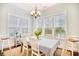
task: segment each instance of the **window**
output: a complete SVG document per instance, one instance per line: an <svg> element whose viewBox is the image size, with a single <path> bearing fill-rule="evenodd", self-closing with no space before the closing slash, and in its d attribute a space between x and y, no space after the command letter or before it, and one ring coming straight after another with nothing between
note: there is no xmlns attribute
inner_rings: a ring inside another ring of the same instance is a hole
<svg viewBox="0 0 79 59"><path fill-rule="evenodd" d="M67 26L66 21L66 16L63 14L57 14L59 15L54 15L42 17L40 17L35 20L34 21L33 26L34 24L34 28L35 30L36 26L43 29L44 36L46 34L50 34L54 36L55 36L55 29L58 27L64 28L63 29L66 33L66 24ZM65 34L64 35L65 37Z"/></svg>
<svg viewBox="0 0 79 59"><path fill-rule="evenodd" d="M22 33L27 33L28 31L28 20L26 19L20 18L19 21L19 26L18 26Z"/></svg>
<svg viewBox="0 0 79 59"><path fill-rule="evenodd" d="M26 33L28 32L28 19L22 18L17 16L9 15L8 16L8 32L10 36L15 36L16 34L14 33L18 32L23 33L21 34Z"/></svg>
<svg viewBox="0 0 79 59"><path fill-rule="evenodd" d="M66 26L65 28L66 22L65 24L66 20L65 22L66 19L64 14L58 14L60 15L55 15L54 18L54 30L55 30L54 34L56 37L57 34L56 33L57 29L60 33L61 30L62 34L61 32L60 34L62 38L63 37L67 34L65 34L66 30Z"/></svg>
<svg viewBox="0 0 79 59"><path fill-rule="evenodd" d="M14 36L15 34L16 31L17 33L17 17L13 16L9 15L11 16L8 16L8 31L9 35Z"/></svg>
<svg viewBox="0 0 79 59"><path fill-rule="evenodd" d="M47 16L46 18L45 16L44 23L44 34L47 35L52 35L52 17L51 16Z"/></svg>

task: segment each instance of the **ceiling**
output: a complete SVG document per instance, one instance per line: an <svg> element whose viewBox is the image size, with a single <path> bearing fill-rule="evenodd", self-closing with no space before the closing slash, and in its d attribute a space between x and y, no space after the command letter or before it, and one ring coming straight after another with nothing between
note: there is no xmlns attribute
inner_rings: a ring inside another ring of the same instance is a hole
<svg viewBox="0 0 79 59"><path fill-rule="evenodd" d="M28 11L32 11L35 7L35 4L33 3L13 3L11 4L20 8ZM36 3L38 10L41 10L49 7L57 3L38 3L37 5Z"/></svg>

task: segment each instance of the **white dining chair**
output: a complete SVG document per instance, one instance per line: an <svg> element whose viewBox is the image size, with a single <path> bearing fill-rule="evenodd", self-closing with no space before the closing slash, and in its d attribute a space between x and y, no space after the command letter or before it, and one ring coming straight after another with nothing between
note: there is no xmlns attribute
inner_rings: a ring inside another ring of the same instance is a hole
<svg viewBox="0 0 79 59"><path fill-rule="evenodd" d="M78 55L79 57L79 42L77 42L77 47Z"/></svg>
<svg viewBox="0 0 79 59"><path fill-rule="evenodd" d="M10 40L10 38L3 38L2 40L1 38L2 45L1 43L1 48L2 54L4 49L4 47L7 39L8 44L8 48L11 49Z"/></svg>
<svg viewBox="0 0 79 59"><path fill-rule="evenodd" d="M23 54L25 51L24 50L26 50L27 55L28 57L28 48L29 50L27 42L23 42L23 50Z"/></svg>
<svg viewBox="0 0 79 59"><path fill-rule="evenodd" d="M70 38L69 38L66 40L64 45L63 46L63 47L62 51L61 56L63 56L64 51L67 51L67 47L70 47L71 49L71 56L74 56L74 51L75 43L78 41L74 40L77 38L72 37Z"/></svg>
<svg viewBox="0 0 79 59"><path fill-rule="evenodd" d="M79 57L79 40L73 40L72 42L71 40L72 46L72 51L71 49L72 53L71 53L73 57L74 55L74 50L76 50L77 50L78 54ZM74 48L75 48L76 49L74 49Z"/></svg>
<svg viewBox="0 0 79 59"><path fill-rule="evenodd" d="M77 53L78 51L79 47L78 49L79 41L79 37L77 36L72 36L70 40L69 40L72 44L71 45L72 51L71 49L72 53L71 52L72 56L74 56L74 52L77 47Z"/></svg>
<svg viewBox="0 0 79 59"><path fill-rule="evenodd" d="M65 39L62 47L61 56L64 56L65 51L67 51L67 49L68 39Z"/></svg>
<svg viewBox="0 0 79 59"><path fill-rule="evenodd" d="M30 40L32 52L32 54L30 55L35 56L40 56L45 55L41 52L40 52L39 48L39 44L37 39L32 39Z"/></svg>
<svg viewBox="0 0 79 59"><path fill-rule="evenodd" d="M28 53L29 52L28 42L24 40L24 41L22 41L23 42L23 54L24 54L24 52L26 52L27 55L28 56L29 53ZM25 51L26 50L26 51Z"/></svg>

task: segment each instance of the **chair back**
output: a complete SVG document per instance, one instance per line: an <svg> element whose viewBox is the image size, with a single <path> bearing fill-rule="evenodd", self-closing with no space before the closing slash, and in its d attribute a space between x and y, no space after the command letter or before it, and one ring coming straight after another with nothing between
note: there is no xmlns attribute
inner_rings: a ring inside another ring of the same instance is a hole
<svg viewBox="0 0 79 59"><path fill-rule="evenodd" d="M28 43L27 38L22 38L21 40L23 44L23 46L27 46L28 48Z"/></svg>
<svg viewBox="0 0 79 59"><path fill-rule="evenodd" d="M38 40L33 38L31 40L30 38L30 43L33 50L35 50L39 51L39 47Z"/></svg>

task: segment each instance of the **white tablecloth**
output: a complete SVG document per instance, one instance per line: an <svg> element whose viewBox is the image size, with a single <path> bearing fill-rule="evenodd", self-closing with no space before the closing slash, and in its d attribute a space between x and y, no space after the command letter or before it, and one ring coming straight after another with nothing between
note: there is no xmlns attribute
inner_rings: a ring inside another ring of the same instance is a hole
<svg viewBox="0 0 79 59"><path fill-rule="evenodd" d="M58 46L59 42L58 40L52 39L41 38L40 40L35 39L38 41L39 45L39 50L45 54L48 55L52 56L53 55L55 51ZM22 40L24 41L28 41L30 43L30 40ZM32 39L34 39L33 37ZM29 44L29 45L30 45L31 44Z"/></svg>
<svg viewBox="0 0 79 59"><path fill-rule="evenodd" d="M39 43L39 50L46 54L47 55L48 55L52 56L56 50L57 46L58 48L59 41L54 39L44 39L44 38L40 40Z"/></svg>

